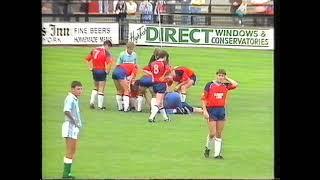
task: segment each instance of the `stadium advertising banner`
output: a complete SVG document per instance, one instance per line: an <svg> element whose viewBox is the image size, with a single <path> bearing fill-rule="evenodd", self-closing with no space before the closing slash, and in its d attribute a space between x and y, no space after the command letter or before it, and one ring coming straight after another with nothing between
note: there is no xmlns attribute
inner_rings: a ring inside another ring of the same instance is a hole
<svg viewBox="0 0 320 180"><path fill-rule="evenodd" d="M159 25L139 24L129 24L129 41L132 41L139 45L154 45L159 46L161 41L164 46L204 47L215 47L232 48L255 49L267 49L274 50L274 33L273 28L254 28L229 28L219 27L215 28L199 27L185 27L165 26L161 26L160 30Z"/></svg>
<svg viewBox="0 0 320 180"><path fill-rule="evenodd" d="M52 44L50 45L56 44L77 45L77 44L81 45L90 44L102 44L105 40L110 39L113 44L119 44L119 27L118 23L42 23L42 44Z"/></svg>

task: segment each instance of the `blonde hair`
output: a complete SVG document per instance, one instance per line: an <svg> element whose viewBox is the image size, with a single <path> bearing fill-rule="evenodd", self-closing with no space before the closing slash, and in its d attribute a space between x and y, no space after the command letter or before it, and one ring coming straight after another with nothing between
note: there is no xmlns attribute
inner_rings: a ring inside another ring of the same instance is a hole
<svg viewBox="0 0 320 180"><path fill-rule="evenodd" d="M129 49L133 50L135 48L135 44L132 42L128 42L126 45L127 49Z"/></svg>

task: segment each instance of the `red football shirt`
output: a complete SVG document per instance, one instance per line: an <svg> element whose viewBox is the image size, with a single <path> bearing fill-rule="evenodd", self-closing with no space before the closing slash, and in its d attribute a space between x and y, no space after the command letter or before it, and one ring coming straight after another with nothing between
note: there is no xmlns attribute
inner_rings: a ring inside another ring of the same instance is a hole
<svg viewBox="0 0 320 180"><path fill-rule="evenodd" d="M117 65L122 68L126 71L126 75L129 76L132 74L133 74L133 79L136 75L138 70L138 68L137 64L129 64L125 63L127 64L123 64Z"/></svg>
<svg viewBox="0 0 320 180"><path fill-rule="evenodd" d="M146 65L143 69L143 70L151 72L151 69L149 65L147 67ZM150 77L152 76L150 75L145 73L145 75L143 76Z"/></svg>
<svg viewBox="0 0 320 180"><path fill-rule="evenodd" d="M193 76L195 76L195 72L192 70L188 68L184 67L179 67L175 69L176 76L172 79L176 82L179 82L180 83L184 81L186 81L192 77Z"/></svg>
<svg viewBox="0 0 320 180"><path fill-rule="evenodd" d="M171 69L169 65L164 61L162 59L158 59L150 64L150 72L152 73L153 77L155 83L166 83L167 79L166 81L165 77L169 72L170 74Z"/></svg>
<svg viewBox="0 0 320 180"><path fill-rule="evenodd" d="M226 99L227 93L228 91L236 88L237 87L230 84L231 83L225 84L217 82L209 82L205 87L202 96L201 100L205 100L207 108L208 107L224 107L226 103Z"/></svg>
<svg viewBox="0 0 320 180"><path fill-rule="evenodd" d="M93 49L89 55L86 58L87 61L92 61L93 69L96 70L106 70L106 64L111 64L112 62L111 54L103 47L98 47L94 49Z"/></svg>

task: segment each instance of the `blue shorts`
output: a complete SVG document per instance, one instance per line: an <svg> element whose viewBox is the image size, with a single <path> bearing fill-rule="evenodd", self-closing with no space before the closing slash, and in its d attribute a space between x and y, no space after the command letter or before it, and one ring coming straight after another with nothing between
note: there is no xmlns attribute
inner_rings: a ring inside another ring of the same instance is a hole
<svg viewBox="0 0 320 180"><path fill-rule="evenodd" d="M112 75L112 79L117 80L122 80L126 79L127 75L126 71L122 68L120 67L116 67L113 72Z"/></svg>
<svg viewBox="0 0 320 180"><path fill-rule="evenodd" d="M193 83L194 86L196 83L197 79L195 75L194 75L192 76L191 76L190 80L191 78L194 82Z"/></svg>
<svg viewBox="0 0 320 180"><path fill-rule="evenodd" d="M140 78L139 82L139 86L145 87L149 87L153 86L154 82L153 84L152 77L143 77L141 78Z"/></svg>
<svg viewBox="0 0 320 180"><path fill-rule="evenodd" d="M94 81L106 81L106 79L107 73L103 70L92 70L92 74Z"/></svg>
<svg viewBox="0 0 320 180"><path fill-rule="evenodd" d="M165 93L166 91L167 86L166 83L154 83L153 86L153 91L156 93Z"/></svg>
<svg viewBox="0 0 320 180"><path fill-rule="evenodd" d="M209 116L209 121L213 121L211 120L217 121L221 121L225 120L226 115L225 110L225 108L223 107L217 107L212 108L207 108L207 109Z"/></svg>

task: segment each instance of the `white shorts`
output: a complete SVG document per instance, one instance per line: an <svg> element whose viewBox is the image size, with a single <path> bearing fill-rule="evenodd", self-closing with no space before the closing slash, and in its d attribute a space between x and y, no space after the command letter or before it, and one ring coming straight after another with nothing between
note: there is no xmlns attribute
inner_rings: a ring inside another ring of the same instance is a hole
<svg viewBox="0 0 320 180"><path fill-rule="evenodd" d="M67 138L78 139L79 129L78 127L77 127L73 124L68 121L65 121L62 126L62 137Z"/></svg>

